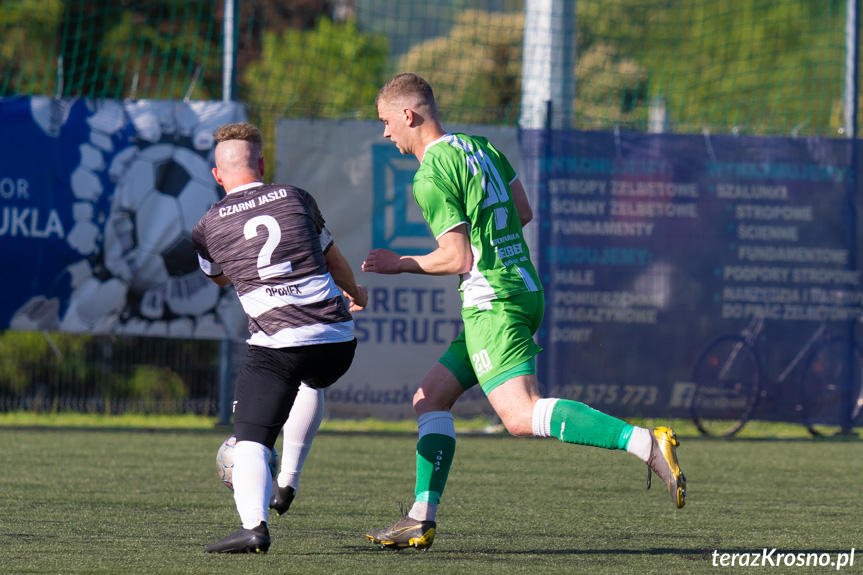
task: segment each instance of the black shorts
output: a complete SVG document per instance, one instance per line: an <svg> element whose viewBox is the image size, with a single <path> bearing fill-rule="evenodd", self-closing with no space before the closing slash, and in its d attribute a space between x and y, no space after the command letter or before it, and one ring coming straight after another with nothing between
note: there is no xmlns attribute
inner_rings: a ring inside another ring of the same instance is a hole
<svg viewBox="0 0 863 575"><path fill-rule="evenodd" d="M238 441L255 441L272 449L293 405L299 386L303 382L314 388L325 388L337 381L350 368L357 344L355 339L348 342L331 343L278 349L250 346L243 366L235 384L234 397L234 431Z"/></svg>

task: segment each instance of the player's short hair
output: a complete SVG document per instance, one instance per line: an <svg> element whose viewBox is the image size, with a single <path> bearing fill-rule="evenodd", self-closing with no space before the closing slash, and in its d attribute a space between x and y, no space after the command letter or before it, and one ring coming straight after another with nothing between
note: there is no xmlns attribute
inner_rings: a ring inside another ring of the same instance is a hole
<svg viewBox="0 0 863 575"><path fill-rule="evenodd" d="M261 146L263 141L261 131L256 127L246 122L239 122L220 126L214 133L215 143L219 143L230 140L241 140L248 141Z"/></svg>
<svg viewBox="0 0 863 575"><path fill-rule="evenodd" d="M400 73L392 78L380 89L375 101L376 106L382 102L391 103L396 103L402 100L409 98L413 100L415 105L424 105L429 107L432 111L436 113L436 107L435 100L432 88L426 80L416 74L410 73Z"/></svg>

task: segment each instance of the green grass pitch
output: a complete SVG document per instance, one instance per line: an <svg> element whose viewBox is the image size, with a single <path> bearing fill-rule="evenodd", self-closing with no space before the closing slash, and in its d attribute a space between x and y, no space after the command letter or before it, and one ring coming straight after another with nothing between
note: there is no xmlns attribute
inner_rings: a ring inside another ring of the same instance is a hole
<svg viewBox="0 0 863 575"><path fill-rule="evenodd" d="M625 453L568 445L552 440L462 436L438 517L438 533L431 551L382 551L366 542L364 532L398 520L399 503L412 503L415 437L410 434L320 432L307 462L297 499L286 516L270 518L272 545L268 554L253 556L207 555L202 549L240 526L230 492L216 479L215 454L227 431L157 431L49 429L2 429L0 483L0 572L8 574L333 574L430 573L447 574L568 574L723 573L758 572L762 569L714 566L714 550L720 553L785 553L830 554L831 559L858 547L854 565L842 568L843 573L863 572L863 510L860 485L863 480L863 440L762 439L707 440L684 436L678 454L689 484L686 508L676 511L657 477L651 490L646 492L646 466ZM835 573L836 567L776 567L765 569L775 573Z"/></svg>

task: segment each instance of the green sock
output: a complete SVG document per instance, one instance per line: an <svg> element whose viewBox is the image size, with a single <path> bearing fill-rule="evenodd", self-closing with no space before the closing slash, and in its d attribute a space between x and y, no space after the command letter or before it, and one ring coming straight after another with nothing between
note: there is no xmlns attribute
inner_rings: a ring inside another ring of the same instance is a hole
<svg viewBox="0 0 863 575"><path fill-rule="evenodd" d="M601 447L609 449L626 449L633 430L632 426L621 420L601 412L579 402L561 399L556 402L551 415L551 434L563 442Z"/></svg>
<svg viewBox="0 0 863 575"><path fill-rule="evenodd" d="M416 501L422 501L435 504L439 503L445 486L454 455L456 441L454 437L435 433L428 433L419 438L416 451L417 459L416 485L415 489Z"/></svg>

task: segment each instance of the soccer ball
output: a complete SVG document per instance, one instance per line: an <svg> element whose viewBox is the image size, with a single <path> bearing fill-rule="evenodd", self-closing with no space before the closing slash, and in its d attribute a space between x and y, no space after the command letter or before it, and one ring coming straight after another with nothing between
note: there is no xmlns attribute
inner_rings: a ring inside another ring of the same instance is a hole
<svg viewBox="0 0 863 575"><path fill-rule="evenodd" d="M184 316L198 316L213 309L219 301L220 289L200 273L190 234L194 226L207 209L219 199L219 192L210 172L209 161L192 149L168 143L158 143L124 155L110 170L118 182L105 230L103 251L105 266L114 276L126 281L131 293L139 296L138 314L146 320L154 321Z"/></svg>
<svg viewBox="0 0 863 575"><path fill-rule="evenodd" d="M203 339L245 336L247 319L233 290L219 288L201 273L191 239L191 229L221 194L209 170L215 154L213 132L219 125L246 120L243 108L235 102L206 102L85 100L32 97L29 102L33 123L49 138L70 138L57 143L77 145L79 162L62 165L57 192L70 197L56 206L65 232L62 236L75 255L61 257L69 261L63 281L54 280L49 289L18 305L12 316L20 329L60 329L67 331Z"/></svg>
<svg viewBox="0 0 863 575"><path fill-rule="evenodd" d="M164 283L172 277L183 276L197 271L197 261L191 239L192 228L211 205L220 199L216 184L211 176L208 161L190 149L165 143L145 147L128 159L124 166L111 170L119 178L105 232L105 265L112 274L127 281L131 289L140 292Z"/></svg>
<svg viewBox="0 0 863 575"><path fill-rule="evenodd" d="M217 453L216 460L217 473L220 479L227 487L233 491L232 474L234 464L233 457L233 453L236 443L236 436L232 435L222 443ZM279 470L279 456L275 447L272 448L268 462L268 466L271 474L274 480L277 478Z"/></svg>

